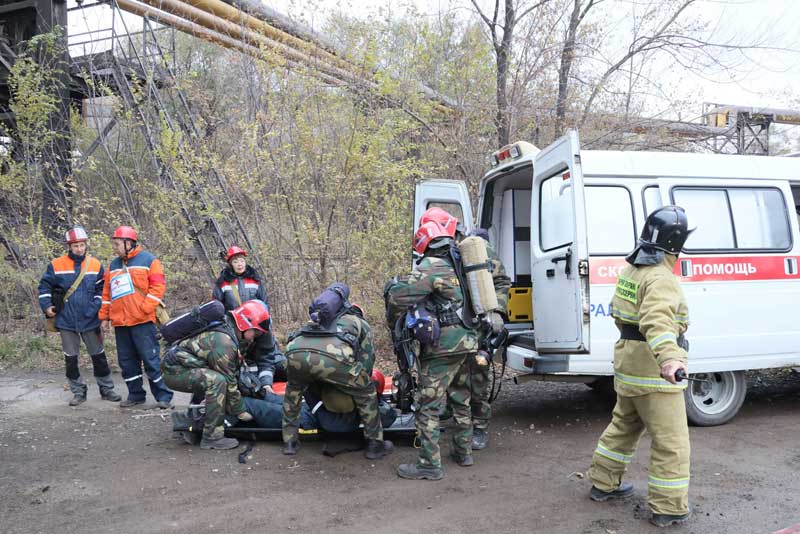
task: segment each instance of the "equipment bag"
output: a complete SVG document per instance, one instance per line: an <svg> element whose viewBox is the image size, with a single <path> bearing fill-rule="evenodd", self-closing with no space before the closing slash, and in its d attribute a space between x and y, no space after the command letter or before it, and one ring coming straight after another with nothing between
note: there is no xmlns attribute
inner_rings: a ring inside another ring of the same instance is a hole
<svg viewBox="0 0 800 534"><path fill-rule="evenodd" d="M440 330L440 321L423 306L418 304L410 308L406 315L405 326L412 331L414 337L422 346L435 347L439 346Z"/></svg>
<svg viewBox="0 0 800 534"><path fill-rule="evenodd" d="M309 316L313 322L325 328L329 327L339 316L349 297L350 290L347 285L340 283L333 283L314 299L309 307Z"/></svg>
<svg viewBox="0 0 800 534"><path fill-rule="evenodd" d="M174 343L198 334L223 322L225 314L225 310L224 305L219 301L213 300L199 306L195 307L189 312L182 314L167 322L161 327L160 332L163 339L169 344Z"/></svg>

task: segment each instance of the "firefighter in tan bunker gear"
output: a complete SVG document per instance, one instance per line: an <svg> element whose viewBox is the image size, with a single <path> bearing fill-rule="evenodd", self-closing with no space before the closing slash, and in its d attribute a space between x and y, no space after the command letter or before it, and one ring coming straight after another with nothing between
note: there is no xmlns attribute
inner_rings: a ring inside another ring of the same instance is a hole
<svg viewBox="0 0 800 534"><path fill-rule="evenodd" d="M635 452L641 436L647 430L652 438L648 485L648 504L653 514L650 522L661 527L684 522L690 517L688 494L690 471L690 445L683 393L686 382L678 383L674 374L681 369L689 374L686 366L688 345L683 336L688 326L688 308L677 279L672 270L690 232L683 208L666 205L648 216L637 247L626 259L630 264L619 275L611 307L611 313L620 332L620 338L615 345L614 360L614 385L617 397L611 422L599 439L588 475L593 484L589 497L596 501L627 497L633 493L633 485L621 480Z"/></svg>

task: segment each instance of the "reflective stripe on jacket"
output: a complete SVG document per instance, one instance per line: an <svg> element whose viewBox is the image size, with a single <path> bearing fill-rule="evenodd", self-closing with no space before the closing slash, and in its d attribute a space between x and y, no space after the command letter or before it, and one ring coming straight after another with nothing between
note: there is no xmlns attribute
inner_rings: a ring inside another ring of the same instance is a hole
<svg viewBox="0 0 800 534"><path fill-rule="evenodd" d="M677 278L672 270L677 259L675 255L666 255L663 262L650 266L628 266L619 275L611 305L611 314L620 330L624 324L636 326L646 341L622 339L616 343L614 356L615 390L622 396L636 396L653 392L679 392L686 388L686 382L672 384L660 377L660 367L670 361L687 361L688 354L678 344L677 340L688 328L688 308Z"/></svg>
<svg viewBox="0 0 800 534"><path fill-rule="evenodd" d="M48 266L38 285L39 304L43 312L53 305L52 296L54 288L60 288L63 293L67 292L79 275L83 262L89 262L86 266L86 271L80 284L64 304L64 308L56 317L55 325L57 329L78 332L86 332L100 327L100 321L98 317L104 286L104 270L99 260L93 257L85 258L80 264L67 255L63 255L53 260Z"/></svg>
<svg viewBox="0 0 800 534"><path fill-rule="evenodd" d="M113 326L132 326L148 322L155 322L155 309L162 300L166 288L164 272L160 260L139 245L129 253L125 264L121 258L116 258L111 262L103 290L102 307L99 314L100 320L111 320ZM128 285L129 279L134 287Z"/></svg>

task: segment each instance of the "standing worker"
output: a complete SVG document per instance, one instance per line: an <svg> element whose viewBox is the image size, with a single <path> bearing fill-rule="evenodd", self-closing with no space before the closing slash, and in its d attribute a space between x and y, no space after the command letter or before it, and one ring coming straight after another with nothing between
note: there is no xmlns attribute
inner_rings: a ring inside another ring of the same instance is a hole
<svg viewBox="0 0 800 534"><path fill-rule="evenodd" d="M112 246L118 257L113 260L106 275L101 308L99 314L104 329L108 330L109 322L114 328L119 362L128 391L128 398L120 403L122 409L145 403L146 394L143 388L143 365L148 378L151 392L155 398L157 407L164 409L170 408L173 394L163 382L160 367L160 349L156 335L156 308L161 305L166 286L164 273L160 260L139 245L137 233L130 226L119 226L112 236Z"/></svg>
<svg viewBox="0 0 800 534"><path fill-rule="evenodd" d="M617 399L611 422L599 439L588 475L593 484L590 493L591 500L599 501L627 497L633 493L633 485L621 480L636 450L640 438L646 429L652 437L648 487L648 504L652 512L651 523L662 528L687 521L690 515L688 496L690 469L690 445L683 393L686 385L677 383L676 371L687 373L688 344L683 336L688 326L688 308L677 279L673 272L678 255L691 232L684 209L676 206L664 206L648 216L637 247L626 259L631 265L625 268L619 276L611 306L611 313L620 332L620 340L615 344L614 361L614 383Z"/></svg>
<svg viewBox="0 0 800 534"><path fill-rule="evenodd" d="M242 305L246 301L255 299L264 302L269 310L269 304L267 292L263 281L259 273L251 266L247 264L245 251L239 247L234 245L229 248L226 253L226 260L227 264L216 281L213 290L213 298L222 302L227 312ZM270 327L252 343L242 350L246 362L255 366L261 388L272 394L272 386L276 374L285 375L285 356L281 353Z"/></svg>
<svg viewBox="0 0 800 534"><path fill-rule="evenodd" d="M401 478L438 480L444 477L439 444L440 429L439 414L447 397L452 406L455 423L451 459L460 466L472 466L472 426L470 410L470 392L463 365L467 358L474 358L478 348L478 331L463 324L461 317L465 300L462 285L459 281L452 249L458 220L446 213L449 219L441 222L429 221L420 225L415 235L414 250L423 256L411 274L391 280L385 287L389 328L393 328L396 320L412 306L423 305L439 322L440 336L437 344L423 345L419 359L419 385L417 391L416 427L420 446L416 463L399 465L397 472Z"/></svg>
<svg viewBox="0 0 800 534"><path fill-rule="evenodd" d="M65 241L69 249L68 254L52 260L40 281L38 289L40 306L48 319L53 319L60 336L65 360L66 374L73 397L69 402L70 407L84 403L87 397L87 386L80 376L79 365L80 343L82 339L91 358L95 378L103 400L118 402L122 398L115 392L113 381L104 350L98 315L100 309L104 283L104 270L99 260L87 255L88 235L83 227L77 226L67 231Z"/></svg>
<svg viewBox="0 0 800 534"><path fill-rule="evenodd" d="M282 426L283 440L283 454L295 455L299 447L299 420L304 392L312 383L335 388L338 392L350 397L360 417L366 442L365 458L378 459L391 453L393 449L392 441L383 441L383 430L379 414L377 391L371 378L375 359L371 330L359 307L349 304L349 287L341 283L333 283L314 300L309 309L311 321L290 336L286 354L288 363L288 379L284 397Z"/></svg>

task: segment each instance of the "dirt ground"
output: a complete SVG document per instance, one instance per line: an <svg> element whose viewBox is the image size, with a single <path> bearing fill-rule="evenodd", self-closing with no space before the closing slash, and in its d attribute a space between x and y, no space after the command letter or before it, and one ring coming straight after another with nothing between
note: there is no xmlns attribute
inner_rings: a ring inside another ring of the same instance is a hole
<svg viewBox="0 0 800 534"><path fill-rule="evenodd" d="M400 480L393 472L398 463L414 459L414 449L403 443L390 458L370 463L357 452L331 458L320 455L321 443L307 441L294 459L282 456L275 442L258 442L247 465L237 463L238 451L202 451L173 437L169 417L153 410L122 411L114 404L100 401L92 385L89 401L77 408L68 408L60 374L36 374L6 371L0 379L0 531L5 533L248 532L522 532L622 534L656 532L646 521L646 470L649 442L646 437L629 471L637 496L622 503L593 503L587 496L590 485L581 475L586 471L598 436L610 419L611 404L581 384L506 383L496 409L489 450L475 452L475 466L465 469L445 460L445 478L438 482ZM674 531L709 534L770 533L800 523L800 376L783 372L749 375L750 392L741 413L729 424L713 428L692 428L692 479L690 496L695 512L692 522ZM178 395L177 402L186 404L186 395Z"/></svg>

